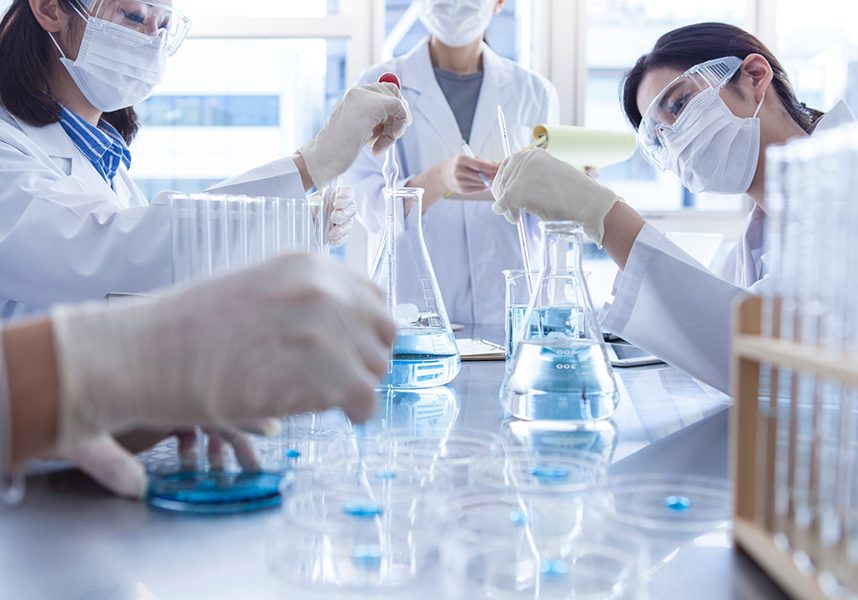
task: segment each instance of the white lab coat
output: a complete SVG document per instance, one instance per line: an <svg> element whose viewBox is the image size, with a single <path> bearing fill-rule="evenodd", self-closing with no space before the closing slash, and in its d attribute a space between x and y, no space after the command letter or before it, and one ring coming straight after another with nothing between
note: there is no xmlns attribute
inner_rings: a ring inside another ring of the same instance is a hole
<svg viewBox="0 0 858 600"><path fill-rule="evenodd" d="M691 258L649 224L645 225L633 245L625 269L621 271L615 284L614 299L602 314L603 327L722 391L729 392L730 341L733 306L736 300L751 293L762 293L769 281L765 272L764 240L765 212L756 205L747 218L742 236L715 274ZM820 131L853 121L854 117L846 104L841 101L818 122L815 131Z"/></svg>
<svg viewBox="0 0 858 600"><path fill-rule="evenodd" d="M111 187L73 143L59 123L41 127L30 126L0 106L0 312L3 319L43 310L57 302L74 302L103 298L108 292L145 292L173 283L169 205L163 202L149 203L124 166L120 167ZM294 196L305 193L292 159L281 159L211 188L226 193L258 195Z"/></svg>
<svg viewBox="0 0 858 600"><path fill-rule="evenodd" d="M423 220L424 237L448 314L452 321L463 323L502 323L504 319L504 285L502 269L523 268L516 228L491 212L491 202L450 199L441 200L426 211ZM484 75L469 144L476 155L487 160L500 162L504 156L497 116L497 105L502 106L507 120L513 150L521 149L532 141L533 125L557 122L558 102L556 91L547 80L498 55L485 44L483 50ZM404 56L371 68L361 76L360 83L374 82L385 71L396 73L401 80L403 94L413 112L413 124L396 145L401 178L400 185L431 166L462 152L460 131L454 115L436 79L430 57L427 38ZM384 221L383 179L381 173L383 158L364 151L342 181L356 188L359 217L377 243ZM530 253L537 262L541 252L536 219L528 219ZM419 291L421 282L416 278L407 285Z"/></svg>

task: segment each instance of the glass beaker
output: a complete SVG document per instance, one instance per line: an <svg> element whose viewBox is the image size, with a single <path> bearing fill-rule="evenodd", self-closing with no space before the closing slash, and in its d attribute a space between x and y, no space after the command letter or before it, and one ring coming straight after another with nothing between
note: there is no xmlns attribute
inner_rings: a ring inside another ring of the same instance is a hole
<svg viewBox="0 0 858 600"><path fill-rule="evenodd" d="M422 188L394 188L384 190L387 213L383 237L371 277L386 293L388 308L397 325L397 333L387 376L381 383L381 387L404 388L419 388L440 386L452 381L459 372L461 360L422 233Z"/></svg>
<svg viewBox="0 0 858 600"><path fill-rule="evenodd" d="M512 359L516 345L522 332L525 317L531 297L526 270L521 269L503 270L505 281L505 305L506 309L505 332L505 356L507 363ZM538 281L539 271L530 271L530 282Z"/></svg>
<svg viewBox="0 0 858 600"><path fill-rule="evenodd" d="M544 265L524 319L525 326L501 390L501 402L505 410L514 417L529 420L559 420L590 421L610 417L618 401L617 389L599 325L592 304L582 267L583 232L578 223L566 221L540 223L544 236Z"/></svg>

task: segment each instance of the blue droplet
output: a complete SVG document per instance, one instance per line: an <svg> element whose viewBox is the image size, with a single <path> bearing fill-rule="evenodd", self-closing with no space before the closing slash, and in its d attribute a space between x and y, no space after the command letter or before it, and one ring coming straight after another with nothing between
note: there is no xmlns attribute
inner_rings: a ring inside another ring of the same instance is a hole
<svg viewBox="0 0 858 600"><path fill-rule="evenodd" d="M373 518L382 515L383 511L382 507L367 500L360 499L347 504L343 507L343 511L346 515L358 518Z"/></svg>
<svg viewBox="0 0 858 600"><path fill-rule="evenodd" d="M568 563L564 560L560 559L548 559L542 561L540 565L540 571L542 575L556 577L568 575L569 570Z"/></svg>
<svg viewBox="0 0 858 600"><path fill-rule="evenodd" d="M526 515L523 511L517 510L511 511L509 516L510 520L515 526L522 527L528 523L528 519Z"/></svg>
<svg viewBox="0 0 858 600"><path fill-rule="evenodd" d="M358 568L367 569L376 569L380 566L382 554L382 550L379 544L356 544L352 551L352 561Z"/></svg>
<svg viewBox="0 0 858 600"><path fill-rule="evenodd" d="M668 496L665 500L665 506L667 509L679 512L690 510L692 502L688 497L682 496Z"/></svg>
<svg viewBox="0 0 858 600"><path fill-rule="evenodd" d="M296 459L301 457L301 453L299 450L295 449L288 449L285 453L285 457L289 459Z"/></svg>
<svg viewBox="0 0 858 600"><path fill-rule="evenodd" d="M554 465L539 464L531 468L529 472L535 477L543 479L564 479L568 477L569 473L567 469Z"/></svg>
<svg viewBox="0 0 858 600"><path fill-rule="evenodd" d="M396 473L392 470L379 470L375 475L380 479L387 480L391 480L396 478Z"/></svg>

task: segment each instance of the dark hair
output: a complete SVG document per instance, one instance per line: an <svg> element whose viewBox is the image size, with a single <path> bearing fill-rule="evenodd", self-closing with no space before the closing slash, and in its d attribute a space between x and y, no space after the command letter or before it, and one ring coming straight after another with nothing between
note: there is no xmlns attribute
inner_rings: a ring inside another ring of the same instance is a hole
<svg viewBox="0 0 858 600"><path fill-rule="evenodd" d="M640 57L632 69L626 73L622 86L621 100L627 117L636 130L640 126L642 116L637 106L637 93L641 82L646 74L653 69L668 67L683 71L702 62L729 56L734 56L744 60L748 55L756 53L766 58L773 71L773 86L782 104L794 121L806 131L811 133L816 121L824 114L799 102L783 67L767 47L753 35L737 27L722 23L700 23L676 29L665 34L658 39L652 51Z"/></svg>
<svg viewBox="0 0 858 600"><path fill-rule="evenodd" d="M48 89L48 75L52 62L56 60L55 49L48 35L37 22L26 0L15 0L0 22L0 101L7 110L30 125L42 127L59 121L59 105L51 96ZM117 129L127 143L131 143L139 128L139 122L133 106L102 115L105 120ZM73 0L60 0L58 4L66 12L73 12Z"/></svg>

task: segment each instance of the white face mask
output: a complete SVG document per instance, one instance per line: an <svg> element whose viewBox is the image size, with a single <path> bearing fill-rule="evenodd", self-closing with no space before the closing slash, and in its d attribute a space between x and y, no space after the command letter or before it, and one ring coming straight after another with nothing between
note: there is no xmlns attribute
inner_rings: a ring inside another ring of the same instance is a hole
<svg viewBox="0 0 858 600"><path fill-rule="evenodd" d="M420 19L430 34L446 45L452 47L459 47L467 45L482 36L490 23L498 0L423 0L423 9Z"/></svg>
<svg viewBox="0 0 858 600"><path fill-rule="evenodd" d="M111 22L89 16L80 15L87 23L77 59L73 61L67 58L55 39L51 37L60 52L62 63L86 99L97 109L104 112L110 112L132 106L148 98L156 85L162 81L166 65L166 53L161 45L153 43L152 37Z"/></svg>
<svg viewBox="0 0 858 600"><path fill-rule="evenodd" d="M755 175L760 153L760 122L757 116L762 106L762 99L752 118L743 118L735 116L720 96L719 89L711 88L697 95L686 107L673 126L673 130L665 135L664 141L667 152L667 166L679 176L684 186L692 193L709 192L725 194L741 194L748 190Z"/></svg>

